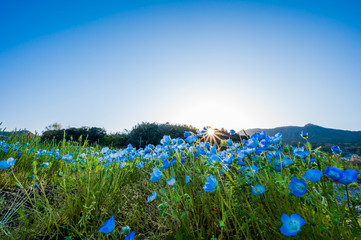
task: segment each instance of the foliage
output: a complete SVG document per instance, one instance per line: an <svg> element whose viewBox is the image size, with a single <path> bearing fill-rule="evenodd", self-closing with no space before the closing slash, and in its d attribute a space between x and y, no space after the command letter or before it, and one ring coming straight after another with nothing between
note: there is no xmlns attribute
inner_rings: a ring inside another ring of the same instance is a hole
<svg viewBox="0 0 361 240"><path fill-rule="evenodd" d="M287 234L298 239L357 239L360 234L360 214L356 211L361 202L360 188L354 171L345 170L353 167L342 161L339 155L329 155L314 149L308 143L305 148L279 145L280 136L270 137L259 134L239 143L232 143L218 148L199 141L189 144L180 139L171 139L155 146L138 149L131 146L121 149L102 148L97 145L89 146L84 141L40 141L40 137L28 138L9 137L0 142L0 160L15 159L14 164L5 169L0 169L0 239L124 239L126 235L130 239L161 239L285 239ZM331 166L338 168L341 176L345 175L347 180L341 183L325 174L313 182L306 179L307 191L300 196L294 196L289 186L292 178L303 179L307 171L314 168L324 172Z"/></svg>

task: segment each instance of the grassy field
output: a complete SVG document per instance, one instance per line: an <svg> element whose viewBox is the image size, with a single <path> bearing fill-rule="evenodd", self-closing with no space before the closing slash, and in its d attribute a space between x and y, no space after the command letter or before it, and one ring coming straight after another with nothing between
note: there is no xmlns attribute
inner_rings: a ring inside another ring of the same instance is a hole
<svg viewBox="0 0 361 240"><path fill-rule="evenodd" d="M125 149L110 149L69 141L40 143L38 137L7 136L0 141L0 200L0 239L125 239L133 231L136 239L284 239L358 239L361 233L359 207L361 203L357 179L359 169L342 160L337 148L329 155L312 148L308 142L303 147L281 146L281 134L271 137L261 133L255 134L241 144L225 140L220 147L203 142L206 130L197 135L185 133L186 140L164 137L159 145L139 149L129 146Z"/></svg>

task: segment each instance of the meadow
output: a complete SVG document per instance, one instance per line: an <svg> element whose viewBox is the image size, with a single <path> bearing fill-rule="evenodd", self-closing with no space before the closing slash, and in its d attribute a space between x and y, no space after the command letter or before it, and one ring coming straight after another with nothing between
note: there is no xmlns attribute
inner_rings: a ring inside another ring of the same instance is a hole
<svg viewBox="0 0 361 240"><path fill-rule="evenodd" d="M130 145L123 149L112 149L89 144L85 141L40 142L40 137L11 135L0 139L0 239L188 239L358 239L361 233L360 208L361 202L360 186L358 182L359 168L341 158L341 149L336 146L332 147L332 155L313 148L307 140L307 133L301 132L299 146L282 145L282 133L267 137L264 132L256 133L239 143L235 143L231 139L223 141L219 146L208 143L214 134L208 129L203 129L196 134L185 132L184 137L175 139L165 136L157 146L151 145L138 149Z"/></svg>

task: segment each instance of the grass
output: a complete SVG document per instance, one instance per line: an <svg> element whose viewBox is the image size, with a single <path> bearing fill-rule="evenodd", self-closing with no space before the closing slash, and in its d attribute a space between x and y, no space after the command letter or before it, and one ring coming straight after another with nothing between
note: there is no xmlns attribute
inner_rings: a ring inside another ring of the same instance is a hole
<svg viewBox="0 0 361 240"><path fill-rule="evenodd" d="M292 176L301 179L306 171L311 168L322 170L332 165L341 169L357 168L342 160L339 155L328 155L316 149L312 149L309 143L305 143L305 151L310 152L304 159L295 155L292 146L270 145L270 149L239 155L240 150L247 148L238 144L225 142L213 154L205 144L197 142L189 144L182 142L166 145L160 145L146 152L130 147L125 149L113 150L102 149L98 146L89 146L85 143L65 141L59 143L51 142L40 143L38 137L9 136L0 143L0 161L12 157L16 159L15 165L8 169L0 169L0 239L125 239L122 228L128 226L136 232L136 239L287 239L280 231L282 214L299 214L306 222L294 239L357 239L360 234L360 216L355 207L361 205L359 192L354 193L352 198L339 198L347 190L359 189L359 184L339 185L335 188L334 181L324 175L319 183L307 182L307 193L301 197L294 196L288 186ZM149 180L154 167L162 168L164 159L174 163L162 171L162 178L155 183ZM277 171L274 160L281 155L291 157L294 163ZM113 215L115 219L115 228L110 234L98 233L99 228ZM216 177L217 183L216 191L206 192L203 188L207 178L211 174ZM265 194L253 195L250 186L258 183L266 187ZM225 155L232 155L234 158L228 171L223 170ZM237 161L241 161L247 166L258 166L257 172L242 169ZM157 198L150 203L146 203L148 197L153 191L157 191ZM170 186L165 182L173 176L176 180L175 186ZM190 176L191 180L186 187L185 176ZM142 161L144 168L138 168L137 164ZM50 163L45 169L43 163ZM214 154L220 160L214 160Z"/></svg>

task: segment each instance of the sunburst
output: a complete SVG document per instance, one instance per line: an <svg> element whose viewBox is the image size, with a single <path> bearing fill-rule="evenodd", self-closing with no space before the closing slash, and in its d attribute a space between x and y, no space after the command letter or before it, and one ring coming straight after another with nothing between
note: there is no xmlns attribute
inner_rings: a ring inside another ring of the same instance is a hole
<svg viewBox="0 0 361 240"><path fill-rule="evenodd" d="M214 144L217 146L217 140L221 141L222 139L218 136L221 136L219 135L226 136L217 129L209 127L207 127L204 135L201 140L206 141L204 142L209 142L211 145Z"/></svg>

